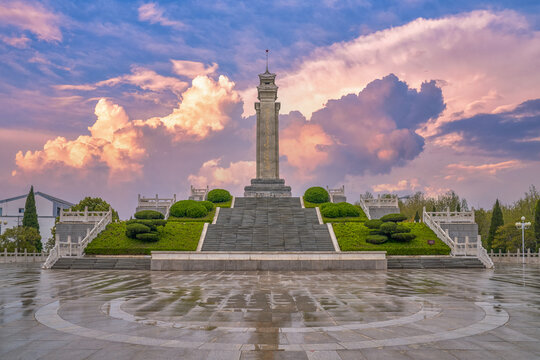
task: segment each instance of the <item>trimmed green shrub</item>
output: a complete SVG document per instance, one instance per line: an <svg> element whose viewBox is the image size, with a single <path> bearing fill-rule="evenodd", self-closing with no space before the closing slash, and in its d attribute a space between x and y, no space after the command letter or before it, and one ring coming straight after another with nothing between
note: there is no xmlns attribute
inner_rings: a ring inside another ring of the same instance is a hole
<svg viewBox="0 0 540 360"><path fill-rule="evenodd" d="M339 207L335 205L337 204L330 204L327 206L325 206L325 208L321 210L322 217L323 216L329 218L336 218L341 216L340 213Z"/></svg>
<svg viewBox="0 0 540 360"><path fill-rule="evenodd" d="M151 232L149 233L140 233L136 235L136 239L147 242L157 242L159 239L159 235L156 233Z"/></svg>
<svg viewBox="0 0 540 360"><path fill-rule="evenodd" d="M212 202L208 201L199 201L200 204L204 206L207 210L209 212L213 210L214 206L214 204Z"/></svg>
<svg viewBox="0 0 540 360"><path fill-rule="evenodd" d="M356 217L360 215L359 209L353 205L345 202L335 204L333 203L325 203L320 207L322 215L328 218L347 217Z"/></svg>
<svg viewBox="0 0 540 360"><path fill-rule="evenodd" d="M201 202L193 200L183 200L177 202L171 206L170 210L170 214L175 217L197 217L197 218L206 216L209 212L205 206L201 204ZM196 215L198 216L191 216Z"/></svg>
<svg viewBox="0 0 540 360"><path fill-rule="evenodd" d="M378 229L370 229L369 232L370 235L380 235L381 233L382 232Z"/></svg>
<svg viewBox="0 0 540 360"><path fill-rule="evenodd" d="M329 201L329 195L327 191L323 188L321 187L312 187L308 189L307 189L304 194L304 199L309 202L314 203L324 203Z"/></svg>
<svg viewBox="0 0 540 360"><path fill-rule="evenodd" d="M392 239L400 242L407 242L411 241L416 238L416 235L409 233L395 233L391 235L391 237Z"/></svg>
<svg viewBox="0 0 540 360"><path fill-rule="evenodd" d="M186 217L195 218L200 218L205 216L209 213L206 207L200 204L195 204L190 206L189 206L186 211Z"/></svg>
<svg viewBox="0 0 540 360"><path fill-rule="evenodd" d="M368 228L371 229L379 229L380 227L383 223L383 221L378 219L371 219L373 220L369 220L365 221L364 225Z"/></svg>
<svg viewBox="0 0 540 360"><path fill-rule="evenodd" d="M137 223L133 223L126 226L126 236L135 239L137 234L148 233L152 230L147 226L143 224Z"/></svg>
<svg viewBox="0 0 540 360"><path fill-rule="evenodd" d="M208 193L207 200L213 203L228 202L232 197L228 190L220 189L213 189Z"/></svg>
<svg viewBox="0 0 540 360"><path fill-rule="evenodd" d="M366 237L366 241L367 243L376 244L380 244L384 243L388 240L387 236L383 235L369 235Z"/></svg>
<svg viewBox="0 0 540 360"><path fill-rule="evenodd" d="M136 212L134 215L135 219L164 219L164 215L160 212L152 210L141 210L143 211Z"/></svg>
<svg viewBox="0 0 540 360"><path fill-rule="evenodd" d="M408 227L402 224L397 224L395 231L395 233L407 233L411 232L411 229Z"/></svg>
<svg viewBox="0 0 540 360"><path fill-rule="evenodd" d="M322 210L328 206L332 206L333 204L334 203L326 202L324 203L323 203L319 206L320 210Z"/></svg>
<svg viewBox="0 0 540 360"><path fill-rule="evenodd" d="M341 202L336 204L338 207L340 212L340 216L343 217L355 217L360 216L360 211L358 208L351 204L346 202Z"/></svg>
<svg viewBox="0 0 540 360"><path fill-rule="evenodd" d="M146 219L142 220L135 219L126 221L126 225L133 224L142 224L149 227L152 231L156 231L158 226L165 226L167 222L167 220L159 219Z"/></svg>
<svg viewBox="0 0 540 360"><path fill-rule="evenodd" d="M391 234L395 232L397 227L396 223L392 222L386 222L381 225L379 229L381 233L390 235Z"/></svg>
<svg viewBox="0 0 540 360"><path fill-rule="evenodd" d="M393 223L401 222L407 219L407 218L405 215L397 213L393 214L388 214L380 218L381 221L386 222L395 222Z"/></svg>

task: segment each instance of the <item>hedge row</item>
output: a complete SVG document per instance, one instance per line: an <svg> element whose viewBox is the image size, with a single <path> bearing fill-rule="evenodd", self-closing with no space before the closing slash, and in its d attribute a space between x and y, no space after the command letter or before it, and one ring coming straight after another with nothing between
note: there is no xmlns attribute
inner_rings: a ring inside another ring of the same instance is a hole
<svg viewBox="0 0 540 360"><path fill-rule="evenodd" d="M170 215L179 218L185 217L192 218L199 218L204 217L212 210L214 206L212 202L207 201L183 200L177 202L171 206L170 211Z"/></svg>
<svg viewBox="0 0 540 360"><path fill-rule="evenodd" d="M320 206L321 214L325 217L329 218L348 217L356 217L360 216L360 210L355 206L349 203L345 202L339 203L325 203Z"/></svg>

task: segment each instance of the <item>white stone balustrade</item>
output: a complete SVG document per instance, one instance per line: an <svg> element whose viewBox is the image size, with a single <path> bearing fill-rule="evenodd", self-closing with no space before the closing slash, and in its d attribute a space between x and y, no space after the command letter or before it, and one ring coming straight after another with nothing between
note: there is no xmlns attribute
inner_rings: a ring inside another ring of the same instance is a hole
<svg viewBox="0 0 540 360"><path fill-rule="evenodd" d="M203 201L207 199L207 197L209 190L209 185L205 188L195 188L192 184L191 187L191 194L188 199L192 200Z"/></svg>
<svg viewBox="0 0 540 360"><path fill-rule="evenodd" d="M448 210L441 212L428 212L429 216L436 222L441 223L475 223L474 211L468 211L454 212Z"/></svg>
<svg viewBox="0 0 540 360"><path fill-rule="evenodd" d="M163 208L167 208L171 206L176 202L176 194L174 194L172 198L159 198L158 194L154 197L143 197L138 193L138 204L137 209L142 208L150 210L155 209Z"/></svg>
<svg viewBox="0 0 540 360"><path fill-rule="evenodd" d="M369 207L399 207L398 200L397 196L387 197L381 197L380 195L376 198L361 198L366 206Z"/></svg>
<svg viewBox="0 0 540 360"><path fill-rule="evenodd" d="M83 222L85 223L92 222L96 223L100 221L104 217L108 214L109 211L88 211L87 206L84 211L78 211L64 210L60 212L60 217L59 222L64 223L76 222L77 223Z"/></svg>
<svg viewBox="0 0 540 360"><path fill-rule="evenodd" d="M344 202L346 201L344 184L342 187L332 189L327 186L327 190L329 194L330 200L333 203Z"/></svg>

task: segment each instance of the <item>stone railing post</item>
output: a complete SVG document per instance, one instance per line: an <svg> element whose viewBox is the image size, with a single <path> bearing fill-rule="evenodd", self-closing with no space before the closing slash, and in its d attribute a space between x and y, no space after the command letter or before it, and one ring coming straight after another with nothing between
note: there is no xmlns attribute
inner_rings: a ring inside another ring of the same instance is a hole
<svg viewBox="0 0 540 360"><path fill-rule="evenodd" d="M89 221L88 216L88 208L89 207L85 206L84 213L84 220L82 221L87 222Z"/></svg>
<svg viewBox="0 0 540 360"><path fill-rule="evenodd" d="M529 247L527 250L527 258L530 258L531 256L531 251Z"/></svg>
<svg viewBox="0 0 540 360"><path fill-rule="evenodd" d="M72 252L72 246L71 235L68 235L67 239L68 241L69 256L71 256Z"/></svg>

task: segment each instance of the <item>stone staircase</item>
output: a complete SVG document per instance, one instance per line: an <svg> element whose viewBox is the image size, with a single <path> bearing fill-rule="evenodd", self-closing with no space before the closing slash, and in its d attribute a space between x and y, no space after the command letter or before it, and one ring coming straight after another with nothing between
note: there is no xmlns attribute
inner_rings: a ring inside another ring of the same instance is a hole
<svg viewBox="0 0 540 360"><path fill-rule="evenodd" d="M58 259L51 269L91 269L96 270L100 269L109 270L150 270L151 260L150 256L146 257L131 258L125 257L108 257L104 258L98 257L85 257L81 258L75 257L63 257Z"/></svg>
<svg viewBox="0 0 540 360"><path fill-rule="evenodd" d="M425 269L448 268L462 268L466 269L477 268L481 269L485 268L484 264L479 259L475 257L443 256L439 257L425 257L387 256L387 269Z"/></svg>
<svg viewBox="0 0 540 360"><path fill-rule="evenodd" d="M335 251L327 225L319 223L315 208L302 209L298 198L243 197L245 198L236 198L234 208L221 208L216 223L209 225L201 251Z"/></svg>

